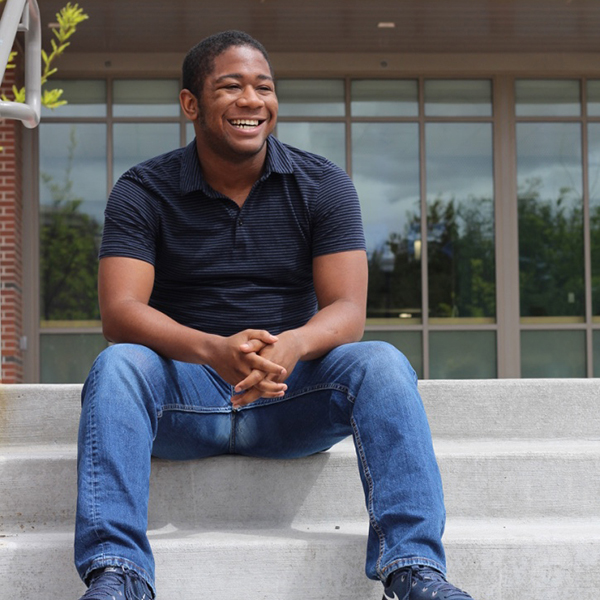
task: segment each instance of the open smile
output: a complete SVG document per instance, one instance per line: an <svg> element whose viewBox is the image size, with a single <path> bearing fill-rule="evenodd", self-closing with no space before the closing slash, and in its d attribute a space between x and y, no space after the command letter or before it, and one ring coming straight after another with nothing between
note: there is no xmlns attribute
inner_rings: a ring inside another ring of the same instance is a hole
<svg viewBox="0 0 600 600"><path fill-rule="evenodd" d="M265 121L265 119L231 119L227 121L234 127L241 130L251 130L262 125Z"/></svg>

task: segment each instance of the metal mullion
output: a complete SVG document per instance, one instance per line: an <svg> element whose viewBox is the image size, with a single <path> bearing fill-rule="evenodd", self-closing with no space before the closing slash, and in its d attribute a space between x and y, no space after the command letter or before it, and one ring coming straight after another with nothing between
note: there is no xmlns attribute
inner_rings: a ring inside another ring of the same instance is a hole
<svg viewBox="0 0 600 600"><path fill-rule="evenodd" d="M429 379L430 373L429 317L428 254L427 209L426 162L425 147L425 126L424 77L418 77L418 98L419 112L418 116L419 132L419 158L421 206L421 261L422 307L423 379Z"/></svg>
<svg viewBox="0 0 600 600"><path fill-rule="evenodd" d="M353 121L351 113L351 77L345 77L345 121L344 119L345 126L345 149L346 171L351 179L352 177L353 170L352 165L352 125Z"/></svg>
<svg viewBox="0 0 600 600"><path fill-rule="evenodd" d="M592 313L592 274L591 251L591 231L589 185L589 147L587 113L587 78L581 79L582 125L582 139L583 179L582 183L583 187L582 194L583 198L584 272L585 310L586 340L586 370L588 378L594 376Z"/></svg>
<svg viewBox="0 0 600 600"><path fill-rule="evenodd" d="M562 323L550 323L521 323L520 328L522 330L550 331L559 330L588 330L588 324L584 322Z"/></svg>
<svg viewBox="0 0 600 600"><path fill-rule="evenodd" d="M338 116L325 117L321 116L278 116L277 120L279 124L280 123L302 123L306 122L323 123L327 123L336 122L343 123L347 121L347 117L343 116L342 117Z"/></svg>
<svg viewBox="0 0 600 600"><path fill-rule="evenodd" d="M113 184L113 85L114 77L111 76L107 78L107 116L106 120L107 150L107 194L110 194Z"/></svg>
<svg viewBox="0 0 600 600"><path fill-rule="evenodd" d="M521 374L520 341L519 266L518 213L516 151L516 125L514 119L514 78L507 76L496 76L494 83L493 94L494 110L493 135L494 167L496 278L496 305L498 378L519 378Z"/></svg>

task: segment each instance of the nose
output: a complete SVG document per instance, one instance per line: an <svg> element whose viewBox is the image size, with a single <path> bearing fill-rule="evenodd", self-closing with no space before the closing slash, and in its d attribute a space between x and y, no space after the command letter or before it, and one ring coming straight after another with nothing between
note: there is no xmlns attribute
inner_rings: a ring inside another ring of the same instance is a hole
<svg viewBox="0 0 600 600"><path fill-rule="evenodd" d="M241 94L238 99L238 105L253 108L257 107L261 107L264 103L264 101L252 85L246 85L243 89Z"/></svg>

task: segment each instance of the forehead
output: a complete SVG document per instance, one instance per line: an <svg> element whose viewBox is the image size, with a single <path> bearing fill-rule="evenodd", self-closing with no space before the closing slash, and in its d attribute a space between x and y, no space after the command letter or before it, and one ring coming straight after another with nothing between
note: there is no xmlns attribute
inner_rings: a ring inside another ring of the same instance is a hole
<svg viewBox="0 0 600 600"><path fill-rule="evenodd" d="M268 63L260 51L250 46L232 46L214 58L213 69L209 79L215 80L230 74L259 77L264 77L273 78Z"/></svg>

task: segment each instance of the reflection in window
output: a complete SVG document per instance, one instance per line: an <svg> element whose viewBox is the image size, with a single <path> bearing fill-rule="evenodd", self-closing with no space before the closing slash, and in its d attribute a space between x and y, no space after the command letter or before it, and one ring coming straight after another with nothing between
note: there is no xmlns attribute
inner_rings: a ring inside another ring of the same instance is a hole
<svg viewBox="0 0 600 600"><path fill-rule="evenodd" d="M41 353L43 357L41 372L41 383L81 383L85 380L96 356L108 345L102 334L81 333L77 334L70 333L68 334L44 334L41 338Z"/></svg>
<svg viewBox="0 0 600 600"><path fill-rule="evenodd" d="M521 374L522 378L573 378L586 377L585 335L585 331L539 331L527 330L521 332L521 361L522 365Z"/></svg>
<svg viewBox="0 0 600 600"><path fill-rule="evenodd" d="M584 317L583 213L581 147L581 126L577 123L517 123L517 151L521 317Z"/></svg>
<svg viewBox="0 0 600 600"><path fill-rule="evenodd" d="M578 80L517 80L515 84L516 106L516 116L525 116L541 117L550 116L555 117L568 116L577 116L581 115L580 96L580 85Z"/></svg>
<svg viewBox="0 0 600 600"><path fill-rule="evenodd" d="M493 320L496 312L495 301L494 199L493 184L492 128L490 123L426 123L427 210L430 314L432 318L485 318Z"/></svg>
<svg viewBox="0 0 600 600"><path fill-rule="evenodd" d="M59 100L66 100L67 104L59 107L59 109L50 109L42 106L41 111L41 117L51 116L70 117L105 117L107 113L106 96L106 80L65 80L51 79L48 83L43 86L43 89L62 89L63 93Z"/></svg>
<svg viewBox="0 0 600 600"><path fill-rule="evenodd" d="M425 103L425 116L449 117L464 116L492 116L492 90L491 81L487 80L426 80L424 85Z"/></svg>
<svg viewBox="0 0 600 600"><path fill-rule="evenodd" d="M352 170L354 182L361 200L369 260L369 282L367 316L371 319L399 319L403 322L421 321L421 253L419 155L418 125L414 123L353 123L352 128Z"/></svg>
<svg viewBox="0 0 600 600"><path fill-rule="evenodd" d="M591 123L588 127L589 169L589 190L590 212L591 254L592 278L592 314L597 317L600 317L600 123Z"/></svg>
<svg viewBox="0 0 600 600"><path fill-rule="evenodd" d="M177 148L180 144L179 123L115 123L113 127L113 179L114 183L126 171L133 166L141 162Z"/></svg>
<svg viewBox="0 0 600 600"><path fill-rule="evenodd" d="M423 348L422 333L419 331L396 330L391 330L379 331L375 330L365 331L362 341L367 341L374 340L387 342L399 349L407 358L419 378L423 378Z"/></svg>
<svg viewBox="0 0 600 600"><path fill-rule="evenodd" d="M42 123L40 127L39 139L40 159L40 247L41 319L45 321L58 320L90 320L99 319L97 296L97 257L103 221L103 211L106 199L106 126L102 124L72 124Z"/></svg>
<svg viewBox="0 0 600 600"><path fill-rule="evenodd" d="M353 80L351 87L351 112L353 117L403 117L418 116L418 86L416 80L389 80L385 79L377 80Z"/></svg>
<svg viewBox="0 0 600 600"><path fill-rule="evenodd" d="M180 113L179 96L179 82L175 80L114 80L113 85L113 116L118 117L178 117Z"/></svg>
<svg viewBox="0 0 600 600"><path fill-rule="evenodd" d="M279 116L309 116L340 117L345 115L345 82L341 80L317 80L297 79L293 80L283 79L277 81L276 90L279 102Z"/></svg>
<svg viewBox="0 0 600 600"><path fill-rule="evenodd" d="M600 116L600 80L591 80L587 82L587 110L588 116L596 117Z"/></svg>
<svg viewBox="0 0 600 600"><path fill-rule="evenodd" d="M593 365L593 376L600 379L600 330L593 331L593 358L594 356Z"/></svg>
<svg viewBox="0 0 600 600"><path fill-rule="evenodd" d="M495 331L431 331L430 336L430 378L435 379L484 379L497 377L496 336Z"/></svg>
<svg viewBox="0 0 600 600"><path fill-rule="evenodd" d="M336 123L282 122L277 125L277 136L283 142L304 150L324 156L345 170L346 166L345 153L345 128L344 123Z"/></svg>

